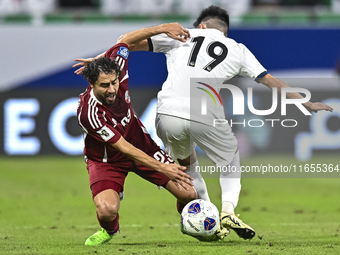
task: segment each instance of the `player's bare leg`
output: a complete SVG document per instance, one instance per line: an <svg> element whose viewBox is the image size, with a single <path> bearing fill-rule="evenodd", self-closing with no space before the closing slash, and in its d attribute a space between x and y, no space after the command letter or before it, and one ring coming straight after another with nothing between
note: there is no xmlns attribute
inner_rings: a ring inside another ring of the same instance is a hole
<svg viewBox="0 0 340 255"><path fill-rule="evenodd" d="M197 199L198 197L197 193L193 186L190 186L186 184L184 184L184 186L186 189L177 186L174 182L170 180L165 187L167 190L177 198L177 209L180 215L185 205L191 201ZM182 233L183 233L182 227L181 229Z"/></svg>
<svg viewBox="0 0 340 255"><path fill-rule="evenodd" d="M241 189L240 178L241 178L240 165L239 151L237 151L230 165L231 172L221 172L220 179L220 184L222 191L222 200L221 221L221 225L225 228L234 230L238 235L240 237L244 239L252 239L255 235L254 229L249 226L239 219L239 215L235 215L234 209L237 205L239 198L239 194Z"/></svg>
<svg viewBox="0 0 340 255"><path fill-rule="evenodd" d="M85 245L98 245L103 244L111 240L116 233L118 232L119 228L119 216L118 212L120 207L120 200L119 196L117 192L111 189L106 189L98 194L94 197L94 201L96 208L98 221L102 227L102 229L91 236L86 240Z"/></svg>
<svg viewBox="0 0 340 255"><path fill-rule="evenodd" d="M177 198L179 202L184 204L184 205L193 200L197 199L198 197L196 190L195 191L194 187L184 183L183 185L184 187L179 186L174 183L174 182L170 180L166 185L165 188L172 194Z"/></svg>

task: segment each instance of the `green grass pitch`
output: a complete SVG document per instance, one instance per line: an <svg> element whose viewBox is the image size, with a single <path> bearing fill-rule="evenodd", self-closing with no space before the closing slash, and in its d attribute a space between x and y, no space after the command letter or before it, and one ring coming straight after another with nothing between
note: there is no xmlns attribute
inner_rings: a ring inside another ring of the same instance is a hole
<svg viewBox="0 0 340 255"><path fill-rule="evenodd" d="M242 178L242 190L237 211L245 222L254 227L257 236L251 241L241 239L233 232L222 242L202 243L193 238L181 234L179 227L180 218L175 207L175 199L165 190L159 190L153 185L141 179L134 174L130 174L126 180L125 197L121 204L120 217L121 233L108 243L99 247L85 247L84 242L89 236L99 229L88 183L88 175L82 157L0 157L0 254L177 254L340 254L340 206L339 201L340 187L338 178ZM260 162L280 162L284 164L299 163L289 156L271 156L241 160L243 164L256 164ZM207 178L206 180L212 201L220 208L220 190L218 178ZM316 162L339 164L338 157L319 156L312 159ZM201 163L209 162L201 159Z"/></svg>

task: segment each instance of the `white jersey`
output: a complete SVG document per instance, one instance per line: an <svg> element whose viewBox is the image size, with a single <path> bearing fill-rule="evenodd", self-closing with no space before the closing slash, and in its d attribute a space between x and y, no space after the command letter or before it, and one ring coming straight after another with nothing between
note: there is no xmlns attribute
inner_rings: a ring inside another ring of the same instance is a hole
<svg viewBox="0 0 340 255"><path fill-rule="evenodd" d="M191 37L184 43L170 38L164 34L154 36L149 39L149 43L150 51L165 53L167 60L168 77L158 95L157 113L175 116L182 118L205 122L204 120L194 119L192 113L190 116L190 78L198 78L210 81L209 84L215 83L217 79L229 80L237 75L248 77L252 79L260 79L267 73L265 68L261 65L252 53L242 44L235 42L233 39L227 38L219 30L213 29L189 29ZM224 119L224 111L221 105L218 115L215 110L215 118L220 118L222 111Z"/></svg>

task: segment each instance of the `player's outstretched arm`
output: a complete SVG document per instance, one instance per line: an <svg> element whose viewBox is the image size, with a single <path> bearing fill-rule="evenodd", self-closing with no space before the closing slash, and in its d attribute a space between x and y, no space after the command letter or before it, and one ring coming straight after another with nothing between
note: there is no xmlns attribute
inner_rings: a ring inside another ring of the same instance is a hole
<svg viewBox="0 0 340 255"><path fill-rule="evenodd" d="M138 149L128 142L122 137L114 144L112 144L112 147L121 152L126 156L133 160L164 174L178 186L179 185L183 187L183 188L187 190L184 184L189 184L187 185L193 186L193 182L189 181L194 179L184 172L186 168L182 166L175 164L166 164L162 163L151 157L142 151Z"/></svg>
<svg viewBox="0 0 340 255"><path fill-rule="evenodd" d="M186 39L190 37L190 34L188 30L184 28L178 23L168 23L162 24L157 26L145 28L124 34L118 39L117 43L124 43L128 45L131 51L148 51L149 47L147 39L155 35L165 33L169 37L173 39L178 40L182 42L186 42Z"/></svg>
<svg viewBox="0 0 340 255"><path fill-rule="evenodd" d="M171 38L184 42L190 37L189 30L185 29L178 23L168 23L166 24L162 24L157 26L146 28L141 29L124 34L118 39L117 43L124 43L128 45L130 51L148 51L149 47L147 39L153 36L158 34L165 33ZM80 62L75 64L71 67L80 67L73 73L80 75L87 64L91 63L94 60L105 56L105 52L93 58L77 58L73 61L78 61Z"/></svg>
<svg viewBox="0 0 340 255"><path fill-rule="evenodd" d="M281 88L288 87L290 87L280 79L276 78L269 74L267 74L259 81L263 84L272 89L275 87L277 88L279 93L281 94ZM333 108L323 103L319 102L315 102L315 103L309 101L305 103L302 104L306 107L306 109L311 112L316 112L320 110L333 111ZM291 92L286 94L289 99L301 99L303 98L299 93L293 92Z"/></svg>

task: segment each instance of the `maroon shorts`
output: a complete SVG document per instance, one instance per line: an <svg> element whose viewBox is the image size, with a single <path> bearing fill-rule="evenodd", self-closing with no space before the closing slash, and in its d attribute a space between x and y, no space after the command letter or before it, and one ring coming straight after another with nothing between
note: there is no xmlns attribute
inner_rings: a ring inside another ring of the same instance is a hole
<svg viewBox="0 0 340 255"><path fill-rule="evenodd" d="M118 194L123 191L124 184L127 174L131 171L135 173L144 179L150 182L159 186L165 186L169 180L165 175L145 166L133 161L129 161L106 163L95 161L88 159L87 162L87 167L89 174L90 183L93 197L95 197L97 194L106 189L111 189L115 190ZM171 157L167 155L164 151L158 148L148 155L163 163L174 163ZM110 187L110 182L112 184Z"/></svg>

